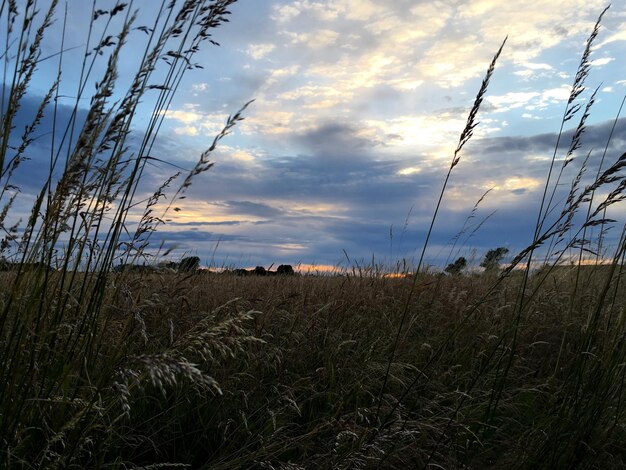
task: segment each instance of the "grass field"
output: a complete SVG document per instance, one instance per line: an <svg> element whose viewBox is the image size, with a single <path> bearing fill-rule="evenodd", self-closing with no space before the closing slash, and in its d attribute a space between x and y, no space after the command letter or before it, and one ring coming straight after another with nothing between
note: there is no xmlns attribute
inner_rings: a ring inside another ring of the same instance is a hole
<svg viewBox="0 0 626 470"><path fill-rule="evenodd" d="M199 175L212 168L211 153L244 117L247 104L231 116L189 173L173 176L147 194L141 185L160 126L185 72L197 68L193 58L201 45L212 42L211 31L225 21L235 0L162 2L151 27L136 28L137 14L121 2L106 12L93 8L90 26L101 25L102 37L87 37L71 117L51 139L47 173L31 196L32 207L26 217L17 210L26 198L15 181L46 112L56 121L64 54L58 54L58 71L29 126L17 128L15 123L33 76L43 60L41 44L57 17L64 45L66 24L55 0L42 12L32 0L23 5L8 0L0 5L0 15L8 28L4 46L0 166L0 256L0 468L277 468L621 468L625 466L626 291L624 287L626 231L606 214L626 198L626 154L604 161L595 175L586 174L586 159L576 156L577 173L565 181L583 137L595 94L583 102L590 54L604 11L588 38L563 116L559 140L568 121L576 122L571 142L556 144L547 174L532 240L508 262L449 276L426 268L427 251L448 184L478 123L477 117L506 40L490 63L448 167L418 260L393 276L382 266L362 266L324 275L244 276L197 271L173 273L113 269L120 264L167 261L167 253L155 254L151 239ZM145 50L127 89L119 89L118 57L135 31L145 34ZM133 120L145 104L152 102L145 129L138 131ZM622 235L610 246L603 237L609 226Z"/></svg>
<svg viewBox="0 0 626 470"><path fill-rule="evenodd" d="M19 438L4 462L52 464L56 459L77 465L143 466L166 462L213 468L386 468L436 466L447 468L538 468L615 468L625 464L623 399L626 319L623 271L613 276L605 299L601 297L607 282L606 269L582 271L583 280L574 293L576 269L552 273L526 305L518 321L517 300L522 275L512 276L492 291L492 277L421 275L415 287L410 279L340 276L243 277L203 273L191 274L109 275L102 324L93 328L87 369L82 356L63 356L62 383L39 383L41 376L49 377L67 349L38 351L38 370L31 373L20 419L30 419L16 424ZM409 319L396 345L395 333L410 291ZM379 396L392 349L395 353L385 393ZM57 345L72 338L70 327L57 333ZM47 399L37 400L32 387L48 390ZM27 378L14 371L12 385ZM540 282L539 275L530 279L531 291Z"/></svg>

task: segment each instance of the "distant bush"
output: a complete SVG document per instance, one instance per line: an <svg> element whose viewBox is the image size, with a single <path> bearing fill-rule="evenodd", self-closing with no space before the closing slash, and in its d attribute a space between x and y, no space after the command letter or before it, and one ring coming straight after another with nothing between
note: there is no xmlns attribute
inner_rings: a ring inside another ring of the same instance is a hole
<svg viewBox="0 0 626 470"><path fill-rule="evenodd" d="M194 272L198 270L200 265L200 258L196 256L192 256L194 257L189 257L183 258L177 266L177 270L180 272Z"/></svg>
<svg viewBox="0 0 626 470"><path fill-rule="evenodd" d="M481 261L480 266L484 268L486 272L492 272L497 270L500 268L500 264L502 260L508 253L509 249L505 247L499 247L495 249L490 249L485 255L482 262Z"/></svg>
<svg viewBox="0 0 626 470"><path fill-rule="evenodd" d="M461 274L462 270L466 267L467 263L466 259L463 257L459 257L455 262L450 264L446 267L444 271L452 275L457 275Z"/></svg>
<svg viewBox="0 0 626 470"><path fill-rule="evenodd" d="M277 274L282 275L294 275L295 273L293 267L290 265L279 265L276 271Z"/></svg>

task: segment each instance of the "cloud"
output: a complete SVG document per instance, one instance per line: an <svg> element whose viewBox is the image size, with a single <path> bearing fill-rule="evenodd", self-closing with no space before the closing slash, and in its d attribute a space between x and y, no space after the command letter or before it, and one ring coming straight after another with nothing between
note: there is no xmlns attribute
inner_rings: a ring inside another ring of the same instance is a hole
<svg viewBox="0 0 626 470"><path fill-rule="evenodd" d="M191 124L195 123L199 121L203 118L202 114L194 111L194 105L188 105L188 110L169 110L164 113L167 119L173 119L185 124Z"/></svg>
<svg viewBox="0 0 626 470"><path fill-rule="evenodd" d="M614 61L615 59L611 57L605 57L597 59L596 59L591 62L591 65L595 67L601 67L606 65Z"/></svg>
<svg viewBox="0 0 626 470"><path fill-rule="evenodd" d="M236 226L241 225L242 221L222 221L218 222L204 221L198 221L182 222L171 221L167 224L173 226L190 227L213 226Z"/></svg>
<svg viewBox="0 0 626 470"><path fill-rule="evenodd" d="M289 4L281 5L274 5L272 18L278 23L283 24L291 21L304 14L313 16L322 21L334 21L340 18L359 21L367 21L380 12L380 6L370 0L339 0L332 2L305 0L296 0Z"/></svg>
<svg viewBox="0 0 626 470"><path fill-rule="evenodd" d="M209 88L209 84L205 83L195 83L193 84L192 85L192 90L198 92L204 92L208 90Z"/></svg>
<svg viewBox="0 0 626 470"><path fill-rule="evenodd" d="M221 208L225 208L229 214L245 215L249 215L266 218L271 217L276 217L281 215L282 211L267 204L249 201L236 201L232 200L218 203L208 203L211 205L217 206Z"/></svg>
<svg viewBox="0 0 626 470"><path fill-rule="evenodd" d="M189 208L193 218L208 223L241 222L219 227L223 233L248 237L222 244L224 258L250 257L255 263L277 259L292 264L297 260L330 264L342 259L342 248L357 257L411 255L420 245L455 145L490 59L506 35L510 35L479 116L480 123L451 178L433 240L433 248L442 247L460 227L475 201L490 187L495 187L481 208L481 217L500 209L469 243L481 249L508 244L513 250L529 242L546 173L557 137L544 127L550 118L559 119L585 40L604 5L600 0L533 0L504 3L495 0L412 2L294 0L270 4L270 29L253 36L241 50L242 60L251 61L248 45L281 44L263 56L273 59L247 68L239 92L258 98L234 136L238 141L214 155L217 164L189 194L189 201L212 201ZM609 128L604 124L588 127L578 159L565 171L566 182L579 169L580 155L592 148L603 148ZM613 50L593 51L592 58L606 70L616 66L608 57L619 57ZM626 136L619 130L608 152L612 159ZM236 75L220 102L232 102ZM231 158L234 151L245 151L251 158ZM598 160L592 158L587 176L597 169ZM572 132L565 132L561 145L568 146ZM615 21L607 16L605 26L614 30ZM207 104L195 112L212 114ZM394 226L394 241L390 244L390 226ZM405 230L404 225L412 206L413 211ZM602 73L601 67L594 67L592 74Z"/></svg>
<svg viewBox="0 0 626 470"><path fill-rule="evenodd" d="M559 73L555 71L553 66L543 63L524 62L516 65L521 68L512 73L515 75L521 77L526 81L533 80L549 78L553 77Z"/></svg>
<svg viewBox="0 0 626 470"><path fill-rule="evenodd" d="M328 29L320 29L312 33L307 33L283 32L283 35L287 37L290 40L291 44L301 44L311 49L324 49L334 45L339 37L340 36L338 32Z"/></svg>
<svg viewBox="0 0 626 470"><path fill-rule="evenodd" d="M279 23L285 23L289 21L298 16L301 12L299 5L300 5L300 2L294 2L294 4L280 5L274 5L274 11L272 16L273 20Z"/></svg>
<svg viewBox="0 0 626 470"><path fill-rule="evenodd" d="M221 131L224 126L227 116L226 114L214 113L207 113L200 110L198 104L184 103L181 109L169 109L163 112L164 118L183 124L182 126L177 126L173 127L173 131L178 135L184 136L215 135Z"/></svg>
<svg viewBox="0 0 626 470"><path fill-rule="evenodd" d="M499 62L488 97L492 113L477 131L483 134L500 132L513 121L527 121L521 114L537 116L540 111L551 111L569 97L570 81L586 38L598 13L599 0L581 1L555 0L547 4L538 0L503 5L497 1L453 2L399 2L298 0L272 4L270 21L276 30L272 36L260 36L252 44L271 44L270 37L281 36L285 42L272 52L272 68L254 70L255 82L249 89L257 100L240 130L250 138L255 137L272 151L295 152L299 143L292 135L307 133L330 121L352 123L375 142L382 142L388 150L425 152L435 142L450 142L462 127L476 91L495 50L508 33L509 39ZM553 51L564 44L568 45L566 62L555 63ZM448 119L432 118L451 106L462 111ZM503 83L510 89L520 85L514 93L503 90Z"/></svg>
<svg viewBox="0 0 626 470"><path fill-rule="evenodd" d="M247 54L251 56L254 60L259 60L265 57L277 47L273 44L266 43L268 44L252 44L246 49Z"/></svg>
<svg viewBox="0 0 626 470"><path fill-rule="evenodd" d="M417 167L406 167L408 168L403 168L397 171L398 176L399 175L404 175L406 176L421 172L421 168Z"/></svg>
<svg viewBox="0 0 626 470"><path fill-rule="evenodd" d="M617 31L605 38L600 40L597 47L601 48L607 45L615 42L626 41L626 23L623 23L616 27Z"/></svg>
<svg viewBox="0 0 626 470"><path fill-rule="evenodd" d="M499 113L507 112L513 109L522 108L529 110L545 109L550 105L558 104L567 101L571 92L571 85L563 84L562 86L541 91L517 92L509 92L503 95L490 95L486 97L487 104L491 105L490 112Z"/></svg>
<svg viewBox="0 0 626 470"><path fill-rule="evenodd" d="M215 261L220 264L312 263L331 264L340 262L344 248L353 259L371 259L371 255L390 260L389 256L412 257L422 242L451 155L439 158L429 154L411 155L394 154L377 133L396 129L363 124L328 121L320 125L289 136L301 151L289 156L250 152L251 158L231 158L232 154L242 150L235 146L221 146L214 156L216 166L195 180L185 199L176 204L182 209L170 215L171 221L154 235L153 242L177 247L175 255L192 252L208 260L218 244ZM447 254L446 242L459 230L474 203L487 188L495 188L483 204L476 220L480 220L497 208L497 212L463 250L477 247L479 251L506 244L514 251L529 243L538 201L557 134L545 133L531 136L481 137L470 142L451 178L435 230L429 262L441 261ZM171 163L184 165L199 154L199 148L186 145L175 135L163 134L153 149L155 155L171 155ZM578 158L564 176L569 179L577 170L581 155L590 148L603 148L612 125L611 121L588 127ZM626 118L618 121L607 159L615 158L626 142ZM154 174L147 173L147 186L162 179L161 170ZM599 152L589 162L588 176L597 170ZM451 110L432 117L434 121L448 119L458 111ZM573 132L567 130L561 140L567 146Z"/></svg>
<svg viewBox="0 0 626 470"><path fill-rule="evenodd" d="M199 134L199 130L197 127L193 126L186 126L182 127L175 127L174 132L178 135L196 136Z"/></svg>
<svg viewBox="0 0 626 470"><path fill-rule="evenodd" d="M368 153L372 144L377 145L370 139L359 135L360 130L353 127L347 124L331 123L326 123L297 136L296 139L299 143L315 155L325 157L332 155L335 157L339 155L349 155L351 158L357 155L363 155Z"/></svg>
<svg viewBox="0 0 626 470"><path fill-rule="evenodd" d="M24 193L35 193L39 191L43 182L48 177L51 154L51 145L53 136L57 144L62 141L64 133L74 114L74 109L69 100L60 98L56 109L56 123L52 115L53 105L48 106L40 123L36 126L32 135L30 136L33 140L27 147L22 156L24 160L16 170L11 184L19 186ZM16 150L22 143L22 132L27 126L31 126L44 97L33 93L26 93L21 102L17 113L13 121L13 130L10 134L6 156L5 165L17 154ZM87 114L86 110L80 108L76 110L75 129L81 129ZM53 180L62 174L62 165L58 164L53 172ZM67 150L67 144L57 153L62 160ZM56 127L56 135L52 133ZM5 89L7 96L9 91Z"/></svg>

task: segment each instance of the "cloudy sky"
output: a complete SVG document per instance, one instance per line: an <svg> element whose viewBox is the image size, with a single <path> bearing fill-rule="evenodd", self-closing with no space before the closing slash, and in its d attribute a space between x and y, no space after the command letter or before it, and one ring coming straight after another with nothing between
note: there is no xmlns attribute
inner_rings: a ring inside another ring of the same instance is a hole
<svg viewBox="0 0 626 470"><path fill-rule="evenodd" d="M221 47L207 45L196 58L205 67L186 74L160 133L155 156L190 169L229 115L253 98L255 102L244 112L246 117L213 153L214 168L197 178L177 212L154 240L177 246L174 255L196 254L207 264L247 266L278 264L339 265L351 260L392 264L419 254L450 160L489 62L506 36L507 40L479 115L480 123L452 174L427 254L427 262L443 264L450 255L453 239L466 223L466 230L452 253L480 257L489 247L508 246L512 253L530 243L556 136L586 39L605 4L605 0L520 0L514 3L495 0L240 0L232 6L231 21L213 32ZM626 90L626 11L618 1L606 14L591 57L593 61L583 100L600 87L576 161L566 169L564 181L569 182L578 170L581 157L591 151L588 176L596 173L610 130ZM68 0L69 30L65 47L83 46L91 6L82 0ZM43 63L28 95L35 104L49 87L53 60ZM626 150L626 120L619 121L606 158L610 162ZM157 2L145 0L134 4L141 12L139 22L149 23ZM156 187L173 169L163 166L153 168L145 181ZM135 42L131 40L123 57L122 73L132 71ZM476 201L491 188L472 219L465 223ZM78 72L68 52L64 75ZM44 45L51 54L59 49L58 36ZM138 135L147 120L139 116L135 124ZM611 214L624 221L623 207ZM572 135L566 132L561 157ZM98 5L109 8L116 2L101 1ZM578 118L567 123L574 129Z"/></svg>

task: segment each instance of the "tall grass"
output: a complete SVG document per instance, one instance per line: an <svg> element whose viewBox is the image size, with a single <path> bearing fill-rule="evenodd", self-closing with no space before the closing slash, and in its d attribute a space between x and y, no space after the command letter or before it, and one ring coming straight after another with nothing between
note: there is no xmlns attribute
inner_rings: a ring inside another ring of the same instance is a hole
<svg viewBox="0 0 626 470"><path fill-rule="evenodd" d="M190 172L168 178L148 197L141 185L148 164L167 163L153 154L159 129L185 72L196 67L193 56L227 18L234 0L161 1L152 24L140 25L131 1L102 11L94 1L77 77L65 77L67 16L53 0L44 12L35 1L0 3L0 17L7 27L4 41L0 168L0 249L5 269L0 276L0 467L7 468L476 468L618 468L625 465L626 300L623 286L626 232L623 228L607 264L586 265L583 252L606 249L606 241L591 242L590 232L617 224L606 214L626 197L626 153L611 161L608 140L595 176L586 171L595 154L579 154L595 94L584 100L593 44L600 31L601 14L584 49L549 166L532 240L496 275L443 276L424 269L423 262L449 182L478 122L478 115L503 46L491 61L452 158L416 266L398 265L395 278L373 259L370 265L345 257L353 267L328 276L256 277L209 273L145 273L112 269L119 264L142 263L149 254L151 237L198 175L212 168L211 152L242 118L246 106L232 115ZM19 221L20 173L46 115L53 120L45 176L33 196L31 215ZM46 60L56 60L56 74L29 124L20 135L16 126L38 70ZM127 88L120 89L120 61L128 41L141 36L146 43ZM69 120L62 120L59 104L66 94L68 82L75 88ZM52 56L43 56L43 40L58 30L60 50ZM143 132L135 122L144 102L152 103ZM568 121L579 120L566 150L561 145ZM483 197L478 202L450 248L452 255ZM571 176L566 193L559 190Z"/></svg>
<svg viewBox="0 0 626 470"><path fill-rule="evenodd" d="M210 34L227 19L233 0L160 1L152 24L139 24L134 2L113 4L109 11L92 2L87 36L77 77L64 76L67 15L54 0L42 11L37 1L2 1L0 14L7 30L3 50L3 75L0 159L2 254L15 269L5 275L0 308L0 369L4 378L0 384L0 423L1 466L75 466L99 464L104 451L117 432L121 420L130 413L128 402L146 387L156 387L164 394L183 380L208 393L219 393L219 388L205 368L210 350L235 353L240 322L248 321L249 313L238 312L223 322L208 326L192 340L181 338L164 349L136 349L135 344L148 340L145 316L155 300L139 299L124 275L110 275L114 262L128 263L145 256L151 234L166 216L156 213L159 201L175 180L171 177L148 199L143 201L139 185L147 163L158 159L151 155L160 126L186 71L199 67L193 59L204 42L216 43ZM52 115L49 161L36 162L49 170L34 198L30 215L22 223L13 214L17 198L25 199L16 180L45 115ZM44 41L58 30L57 72L29 125L19 137L15 125L43 60ZM242 117L240 112L229 118L224 128L175 193L171 203L182 196L194 177L210 168L209 156L219 142ZM145 44L134 64L135 70L127 89L120 89L120 59L129 40ZM60 89L67 90L75 88L69 121L59 118ZM153 103L145 129L139 133L134 122L145 99ZM213 335L210 348L202 343L203 335ZM121 307L113 308L113 299L118 299ZM230 337L219 343L226 331ZM201 366L191 361L205 359Z"/></svg>

